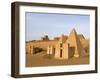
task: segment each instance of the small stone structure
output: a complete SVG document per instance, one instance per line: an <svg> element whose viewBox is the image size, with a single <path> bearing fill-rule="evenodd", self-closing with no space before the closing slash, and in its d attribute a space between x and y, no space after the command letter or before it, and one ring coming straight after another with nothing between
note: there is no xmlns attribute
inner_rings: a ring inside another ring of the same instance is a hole
<svg viewBox="0 0 100 80"><path fill-rule="evenodd" d="M47 54L51 54L50 55L55 53L55 48L52 46L48 46L47 49Z"/></svg>

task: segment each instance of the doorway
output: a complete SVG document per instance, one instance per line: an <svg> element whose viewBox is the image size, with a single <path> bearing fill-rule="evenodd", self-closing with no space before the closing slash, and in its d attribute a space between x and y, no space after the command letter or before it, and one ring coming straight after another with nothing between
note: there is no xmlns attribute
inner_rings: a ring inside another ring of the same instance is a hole
<svg viewBox="0 0 100 80"><path fill-rule="evenodd" d="M62 49L60 49L60 58L62 58Z"/></svg>

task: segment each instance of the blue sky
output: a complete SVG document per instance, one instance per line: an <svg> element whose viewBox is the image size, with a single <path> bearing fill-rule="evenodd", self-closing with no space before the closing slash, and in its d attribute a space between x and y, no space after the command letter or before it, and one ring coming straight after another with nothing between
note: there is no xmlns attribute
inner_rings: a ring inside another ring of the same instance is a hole
<svg viewBox="0 0 100 80"><path fill-rule="evenodd" d="M26 12L25 15L25 27L26 41L34 40L38 40L41 39L42 36L47 35L48 35L50 39L54 39L52 38L59 36L63 34L65 35L69 35L69 34L73 28L75 28L78 34L82 34L86 37L89 37L90 20L90 16L89 15L85 15L69 14L60 14L42 13Z"/></svg>

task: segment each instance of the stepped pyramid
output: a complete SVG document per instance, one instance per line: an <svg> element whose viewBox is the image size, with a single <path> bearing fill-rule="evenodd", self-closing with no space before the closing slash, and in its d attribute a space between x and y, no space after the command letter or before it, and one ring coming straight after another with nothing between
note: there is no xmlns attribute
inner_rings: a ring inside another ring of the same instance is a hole
<svg viewBox="0 0 100 80"><path fill-rule="evenodd" d="M75 48L75 52L73 56L76 57L84 56L85 54L85 52L79 38L75 29L73 29L70 34L66 42L67 42L67 45L68 43L70 47L74 47Z"/></svg>

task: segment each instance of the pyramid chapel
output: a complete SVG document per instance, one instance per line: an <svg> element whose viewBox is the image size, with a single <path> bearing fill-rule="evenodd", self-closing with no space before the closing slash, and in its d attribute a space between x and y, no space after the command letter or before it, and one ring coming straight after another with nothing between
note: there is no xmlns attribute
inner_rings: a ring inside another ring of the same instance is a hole
<svg viewBox="0 0 100 80"><path fill-rule="evenodd" d="M77 57L75 58L81 57L86 55L85 49L84 49L82 44L79 38L75 29L73 29L69 35L70 36L61 35L61 37L60 37L58 42L57 43L55 47L53 45L49 45L47 48L47 54L54 54L54 58L59 59L68 59L72 57Z"/></svg>

